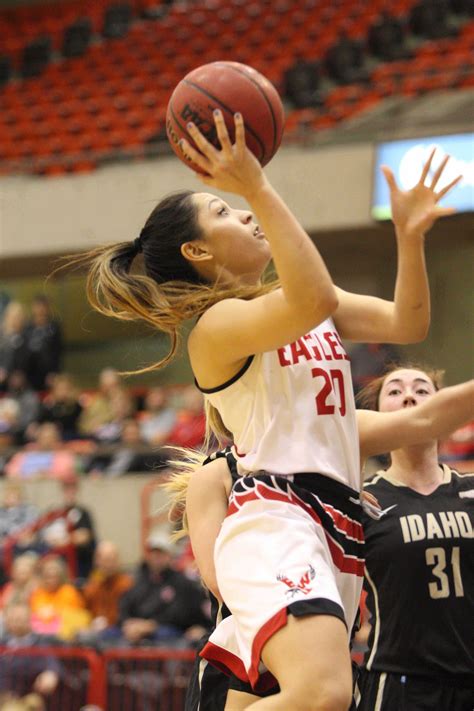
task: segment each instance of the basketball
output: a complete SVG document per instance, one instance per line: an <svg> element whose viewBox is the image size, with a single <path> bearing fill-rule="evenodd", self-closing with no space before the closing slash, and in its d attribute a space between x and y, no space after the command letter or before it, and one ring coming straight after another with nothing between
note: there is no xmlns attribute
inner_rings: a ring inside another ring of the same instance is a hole
<svg viewBox="0 0 474 711"><path fill-rule="evenodd" d="M176 86L170 98L167 109L166 126L168 139L175 153L184 163L195 171L202 172L196 165L185 158L179 145L179 140L185 137L192 146L197 148L186 128L187 123L192 121L211 144L219 149L220 145L217 136L213 115L213 111L218 108L222 111L231 141L234 141L234 114L239 111L244 119L246 135L246 144L263 166L269 162L276 152L281 142L284 123L284 110L279 94L267 78L248 65L229 61L216 61L199 67L188 73Z"/></svg>

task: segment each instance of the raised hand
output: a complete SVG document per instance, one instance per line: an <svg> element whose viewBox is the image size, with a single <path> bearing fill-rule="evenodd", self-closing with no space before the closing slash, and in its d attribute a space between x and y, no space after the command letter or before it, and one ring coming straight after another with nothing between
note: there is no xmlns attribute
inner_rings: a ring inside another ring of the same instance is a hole
<svg viewBox="0 0 474 711"><path fill-rule="evenodd" d="M428 187L424 184L429 172L436 149L433 149L423 169L418 183L410 190L404 191L399 188L393 173L388 166L382 166L381 168L389 188L392 214L392 219L398 231L408 235L424 235L439 217L453 214L456 209L448 207L439 207L438 202L461 180L462 175L458 176L440 191L435 190L450 157L446 156L440 164L435 173Z"/></svg>
<svg viewBox="0 0 474 711"><path fill-rule="evenodd" d="M235 114L235 144L231 143L225 122L221 111L215 110L214 117L218 137L221 147L221 151L212 146L194 124L188 124L187 129L200 151L195 150L184 138L179 143L184 154L204 171L205 175L199 173L195 174L201 182L217 189L247 197L264 184L266 180L261 166L256 158L246 146L244 121L241 114Z"/></svg>

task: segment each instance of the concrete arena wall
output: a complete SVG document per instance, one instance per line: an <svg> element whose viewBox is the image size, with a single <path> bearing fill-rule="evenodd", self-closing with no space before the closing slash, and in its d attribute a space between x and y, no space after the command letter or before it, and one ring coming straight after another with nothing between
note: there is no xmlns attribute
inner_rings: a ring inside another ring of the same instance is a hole
<svg viewBox="0 0 474 711"><path fill-rule="evenodd" d="M113 540L118 546L125 566L134 566L141 556L141 517L140 502L141 492L146 483L158 477L151 475L139 474L141 475L126 475L112 479L84 477L81 482L79 501L90 510L94 518L98 540ZM42 480L24 483L25 500L37 506L42 513L51 508L60 506L62 499L59 485L54 481ZM154 493L151 502L151 514L160 511L166 502L166 496L159 491ZM3 499L4 481L0 481L0 500ZM166 526L166 519L160 526Z"/></svg>
<svg viewBox="0 0 474 711"><path fill-rule="evenodd" d="M132 239L138 232L157 200L165 194L186 187L198 190L204 189L190 170L173 157L160 157L155 160L104 167L91 174L44 180L33 177L5 177L0 180L0 256L8 257L70 252L89 248L103 242ZM315 149L284 146L267 169L269 178L291 207L308 231L362 227L371 224L369 213L373 148L371 144L356 144Z"/></svg>

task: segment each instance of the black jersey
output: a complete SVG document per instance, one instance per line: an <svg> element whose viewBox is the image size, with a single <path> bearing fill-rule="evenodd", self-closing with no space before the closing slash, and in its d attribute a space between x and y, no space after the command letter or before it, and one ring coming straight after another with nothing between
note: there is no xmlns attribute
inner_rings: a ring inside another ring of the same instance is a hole
<svg viewBox="0 0 474 711"><path fill-rule="evenodd" d="M368 670L427 675L474 675L474 540L473 536L474 474L462 475L443 464L443 483L432 493L426 496L387 477L384 472L379 472L365 484L364 489L376 497L382 508L382 517L377 521L364 514L364 529L366 541L366 574L364 584L368 592L367 603L372 625L365 665Z"/></svg>

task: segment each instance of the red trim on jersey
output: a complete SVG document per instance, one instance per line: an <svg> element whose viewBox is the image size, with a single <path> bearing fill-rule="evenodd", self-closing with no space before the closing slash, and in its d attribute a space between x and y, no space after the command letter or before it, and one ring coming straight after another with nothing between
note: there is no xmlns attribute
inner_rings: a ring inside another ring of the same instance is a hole
<svg viewBox="0 0 474 711"><path fill-rule="evenodd" d="M240 453L237 448L237 447L234 442L233 448L237 456L242 458L246 456L246 453Z"/></svg>
<svg viewBox="0 0 474 711"><path fill-rule="evenodd" d="M199 656L205 659L228 675L233 674L242 681L249 683L249 678L242 660L231 652L226 649L208 641L199 653Z"/></svg>
<svg viewBox="0 0 474 711"><path fill-rule="evenodd" d="M363 578L364 572L364 561L354 556L350 556L346 554L341 546L333 539L325 528L316 512L302 500L293 493L291 499L290 496L281 492L277 492L262 482L258 482L254 491L244 494L241 498L238 494L234 494L234 501L228 510L228 515L236 514L241 499L242 503L254 500L264 499L288 503L299 506L323 529L331 556L336 567L342 572L353 574Z"/></svg>

